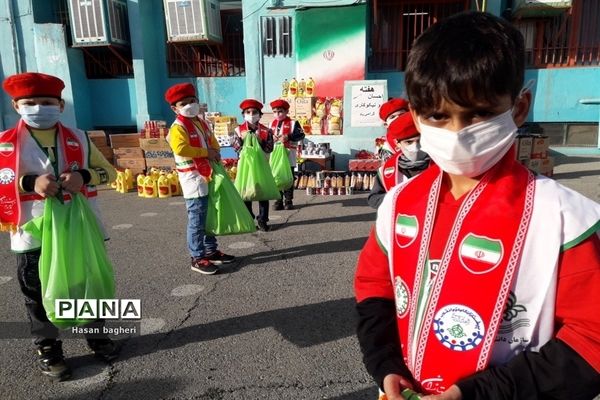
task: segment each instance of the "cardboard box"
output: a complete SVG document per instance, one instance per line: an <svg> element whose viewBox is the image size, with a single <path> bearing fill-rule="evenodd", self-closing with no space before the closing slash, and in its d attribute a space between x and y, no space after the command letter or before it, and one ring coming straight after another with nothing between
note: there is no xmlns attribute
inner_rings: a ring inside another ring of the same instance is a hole
<svg viewBox="0 0 600 400"><path fill-rule="evenodd" d="M127 134L114 134L110 135L110 144L113 149L117 148L130 147L139 147L139 133L129 133Z"/></svg>
<svg viewBox="0 0 600 400"><path fill-rule="evenodd" d="M105 145L106 146L96 146L100 152L101 152L105 159L111 163L113 162L114 155L113 150L113 149Z"/></svg>
<svg viewBox="0 0 600 400"><path fill-rule="evenodd" d="M548 154L549 146L549 137L543 136L534 137L532 143L531 157L532 159L536 158L541 159L547 158Z"/></svg>
<svg viewBox="0 0 600 400"><path fill-rule="evenodd" d="M129 168L134 174L139 173L143 173L146 168L146 160L143 158L121 158L115 160L115 166L120 169Z"/></svg>
<svg viewBox="0 0 600 400"><path fill-rule="evenodd" d="M286 100L290 106L289 110L288 111L288 117L292 118L292 119L296 118L296 104L295 99L297 98L288 98L284 100Z"/></svg>
<svg viewBox="0 0 600 400"><path fill-rule="evenodd" d="M553 174L554 162L554 158L552 157L548 157L546 158L541 160L540 170L539 173L546 176L551 177Z"/></svg>
<svg viewBox="0 0 600 400"><path fill-rule="evenodd" d="M381 161L376 159L350 159L349 162L349 171L376 171L381 165Z"/></svg>
<svg viewBox="0 0 600 400"><path fill-rule="evenodd" d="M315 105L316 101L316 97L297 97L295 100L295 118L305 117L310 119L313 114L313 109Z"/></svg>
<svg viewBox="0 0 600 400"><path fill-rule="evenodd" d="M113 149L114 155L116 159L123 158L144 158L144 151L139 147L119 147L121 148L117 148Z"/></svg>
<svg viewBox="0 0 600 400"><path fill-rule="evenodd" d="M139 147L145 151L172 151L166 139L157 138L153 139L143 139L139 138Z"/></svg>
<svg viewBox="0 0 600 400"><path fill-rule="evenodd" d="M531 160L527 160L527 162L525 164L527 168L536 173L540 173L541 171L542 163L542 159L529 159Z"/></svg>
<svg viewBox="0 0 600 400"><path fill-rule="evenodd" d="M87 131L88 138L89 138L92 143L98 147L104 146L108 146L108 142L107 137L104 131L102 130L94 130L90 131Z"/></svg>
<svg viewBox="0 0 600 400"><path fill-rule="evenodd" d="M515 155L517 160L521 161L525 161L531 158L531 154L533 138L529 136L518 136L515 140Z"/></svg>
<svg viewBox="0 0 600 400"><path fill-rule="evenodd" d="M146 164L147 168L151 168L152 167L156 168L163 169L175 170L175 160L172 158L153 158L151 159L146 159Z"/></svg>
<svg viewBox="0 0 600 400"><path fill-rule="evenodd" d="M149 151L145 151L145 157L148 161L148 159L163 158L174 158L174 155L172 151L162 150L153 150Z"/></svg>

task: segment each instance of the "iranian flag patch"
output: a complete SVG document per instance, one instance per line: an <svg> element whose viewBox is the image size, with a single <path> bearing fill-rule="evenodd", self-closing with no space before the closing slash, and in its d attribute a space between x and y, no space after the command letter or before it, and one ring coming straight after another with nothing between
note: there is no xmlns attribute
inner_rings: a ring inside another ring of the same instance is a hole
<svg viewBox="0 0 600 400"><path fill-rule="evenodd" d="M0 143L0 154L3 155L7 156L11 154L14 150L14 146L13 143L7 142L3 142L5 143Z"/></svg>
<svg viewBox="0 0 600 400"><path fill-rule="evenodd" d="M402 214L398 214L396 218L395 229L395 235L397 243L400 247L406 247L413 243L417 236L418 232L418 222L416 216L410 216Z"/></svg>
<svg viewBox="0 0 600 400"><path fill-rule="evenodd" d="M501 240L492 239L470 233L463 240L459 249L459 256L462 264L467 270L475 274L481 274L489 272L498 266L503 256L503 246Z"/></svg>

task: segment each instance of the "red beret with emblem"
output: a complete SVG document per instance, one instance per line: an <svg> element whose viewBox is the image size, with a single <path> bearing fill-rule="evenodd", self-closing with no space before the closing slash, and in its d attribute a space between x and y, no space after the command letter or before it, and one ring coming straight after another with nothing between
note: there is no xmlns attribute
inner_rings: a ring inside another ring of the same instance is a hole
<svg viewBox="0 0 600 400"><path fill-rule="evenodd" d="M270 103L271 109L278 108L280 108L285 110L289 110L290 106L290 105L286 100L280 99L276 99Z"/></svg>
<svg viewBox="0 0 600 400"><path fill-rule="evenodd" d="M33 73L29 72L10 76L4 80L3 87L7 94L15 100L24 98L41 97L51 97L61 99L61 93L65 86L62 80L54 76L41 73Z"/></svg>
<svg viewBox="0 0 600 400"><path fill-rule="evenodd" d="M407 112L402 114L393 120L389 126L387 130L386 139L389 144L394 148L396 147L396 142L404 140L420 135L414 123L411 113Z"/></svg>
<svg viewBox="0 0 600 400"><path fill-rule="evenodd" d="M402 110L408 111L408 101L404 99L400 98L393 98L381 105L379 112L379 116L381 120L385 122L389 116L393 113L397 111Z"/></svg>
<svg viewBox="0 0 600 400"><path fill-rule="evenodd" d="M165 100L170 104L174 104L183 99L189 97L197 97L195 87L190 83L182 83L171 86L165 93Z"/></svg>
<svg viewBox="0 0 600 400"><path fill-rule="evenodd" d="M260 111L261 111L263 107L262 103L254 99L246 99L241 102L239 106L242 111L243 111L249 108L254 108Z"/></svg>

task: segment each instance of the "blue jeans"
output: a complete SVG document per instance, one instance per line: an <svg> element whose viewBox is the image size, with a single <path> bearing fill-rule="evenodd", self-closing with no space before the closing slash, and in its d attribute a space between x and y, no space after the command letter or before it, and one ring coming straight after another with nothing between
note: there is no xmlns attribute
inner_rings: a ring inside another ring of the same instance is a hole
<svg viewBox="0 0 600 400"><path fill-rule="evenodd" d="M185 199L188 216L187 233L187 241L188 247L191 257L196 258L201 258L213 253L217 250L217 239L213 236L207 236L205 233L205 228L208 206L208 196L192 199Z"/></svg>

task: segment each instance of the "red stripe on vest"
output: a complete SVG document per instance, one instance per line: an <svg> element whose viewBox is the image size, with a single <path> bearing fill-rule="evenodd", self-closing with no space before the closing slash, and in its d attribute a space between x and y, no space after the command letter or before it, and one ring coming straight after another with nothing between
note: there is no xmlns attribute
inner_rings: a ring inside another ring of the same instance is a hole
<svg viewBox="0 0 600 400"><path fill-rule="evenodd" d="M267 127L259 123L257 128L255 132L260 140L260 141L264 142L264 141L268 140L268 135L269 131ZM248 122L246 121L238 127L239 129L240 137L242 136L243 132L251 131L248 126Z"/></svg>
<svg viewBox="0 0 600 400"><path fill-rule="evenodd" d="M203 147L199 137L198 130L205 135L207 150L210 148L209 133L210 129L206 122L198 118L198 120L202 129L198 129L191 119L190 119L178 114L177 119L184 127L186 129L191 146L201 148ZM206 178L210 178L212 174L212 169L207 158L195 157L197 158L193 158L194 166L198 173Z"/></svg>
<svg viewBox="0 0 600 400"><path fill-rule="evenodd" d="M398 166L398 160L402 153L400 152L396 152L390 157L386 160L379 170L380 179L386 191L386 192L399 183L399 176L401 173Z"/></svg>

